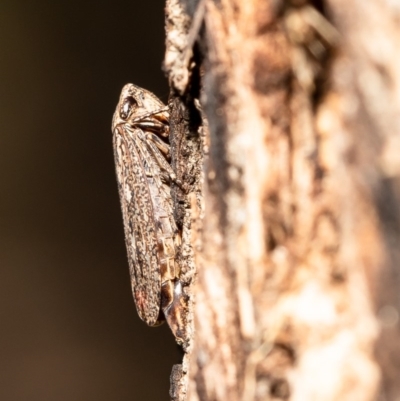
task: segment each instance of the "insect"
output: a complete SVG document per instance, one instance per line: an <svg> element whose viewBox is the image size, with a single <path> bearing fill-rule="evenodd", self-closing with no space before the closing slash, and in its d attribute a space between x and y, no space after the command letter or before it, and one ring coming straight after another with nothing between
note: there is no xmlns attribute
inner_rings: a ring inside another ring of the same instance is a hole
<svg viewBox="0 0 400 401"><path fill-rule="evenodd" d="M125 239L128 257L133 295L139 316L150 326L156 326L166 320L178 341L183 340L184 334L183 312L184 300L176 256L181 241L181 237L173 216L173 207L170 189L171 182L177 182L176 177L169 163L169 114L167 108L153 93L128 83L123 89L112 121L113 141L117 178L124 225Z"/></svg>

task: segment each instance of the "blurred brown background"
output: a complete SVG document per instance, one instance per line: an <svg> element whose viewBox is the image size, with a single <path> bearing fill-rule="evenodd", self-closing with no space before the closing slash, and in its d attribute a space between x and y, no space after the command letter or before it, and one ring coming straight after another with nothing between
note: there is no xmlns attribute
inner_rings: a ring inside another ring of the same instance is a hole
<svg viewBox="0 0 400 401"><path fill-rule="evenodd" d="M179 352L167 327L149 328L138 319L131 293L113 159L110 125L121 87L129 81L151 90L166 102L168 90L161 68L164 48L164 0L62 1L41 0L28 2L20 0L1 0L0 5L0 170L1 183L0 214L0 314L0 401L167 400L171 365L179 361Z"/></svg>

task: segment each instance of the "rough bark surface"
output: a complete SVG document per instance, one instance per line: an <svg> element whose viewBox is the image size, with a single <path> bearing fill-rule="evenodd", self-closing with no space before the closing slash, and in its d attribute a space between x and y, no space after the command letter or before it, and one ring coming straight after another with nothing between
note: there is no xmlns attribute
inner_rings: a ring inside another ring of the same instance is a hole
<svg viewBox="0 0 400 401"><path fill-rule="evenodd" d="M176 219L184 230L182 265L190 298L190 340L186 346L183 366L173 368L171 396L177 400L345 400L395 400L400 397L399 374L399 253L400 95L400 8L395 2L371 0L367 3L356 0L295 1L235 0L167 0L167 47L165 67L171 87L173 165L183 185L174 192ZM195 264L198 278L194 281Z"/></svg>

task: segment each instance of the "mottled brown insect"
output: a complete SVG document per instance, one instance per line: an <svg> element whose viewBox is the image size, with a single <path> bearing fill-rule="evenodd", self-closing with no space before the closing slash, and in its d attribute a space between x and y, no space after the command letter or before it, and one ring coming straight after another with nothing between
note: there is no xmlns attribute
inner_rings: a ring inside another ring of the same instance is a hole
<svg viewBox="0 0 400 401"><path fill-rule="evenodd" d="M176 338L182 340L184 335L182 317L183 301L182 288L179 278L179 269L176 259L177 250L180 246L181 238L173 216L173 208L170 190L171 182L176 181L176 177L169 163L169 111L160 100L150 92L131 84L126 84L123 89L112 121L114 152L118 184L123 217L125 236L133 294L139 316L150 326L157 326L166 319Z"/></svg>

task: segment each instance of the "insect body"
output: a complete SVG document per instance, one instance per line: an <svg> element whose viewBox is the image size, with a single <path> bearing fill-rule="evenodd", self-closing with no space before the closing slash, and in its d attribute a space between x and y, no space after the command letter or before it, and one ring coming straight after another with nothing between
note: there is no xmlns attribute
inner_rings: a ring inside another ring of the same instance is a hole
<svg viewBox="0 0 400 401"><path fill-rule="evenodd" d="M183 325L181 313L183 304L182 286L179 280L179 268L175 260L177 249L180 244L180 235L173 217L173 208L170 190L171 182L176 181L176 177L168 161L169 157L169 115L167 109L161 101L150 92L131 84L126 84L123 89L112 121L114 152L119 192L122 210L132 289L138 313L141 319L151 326L155 326L167 321L177 339L183 339Z"/></svg>

